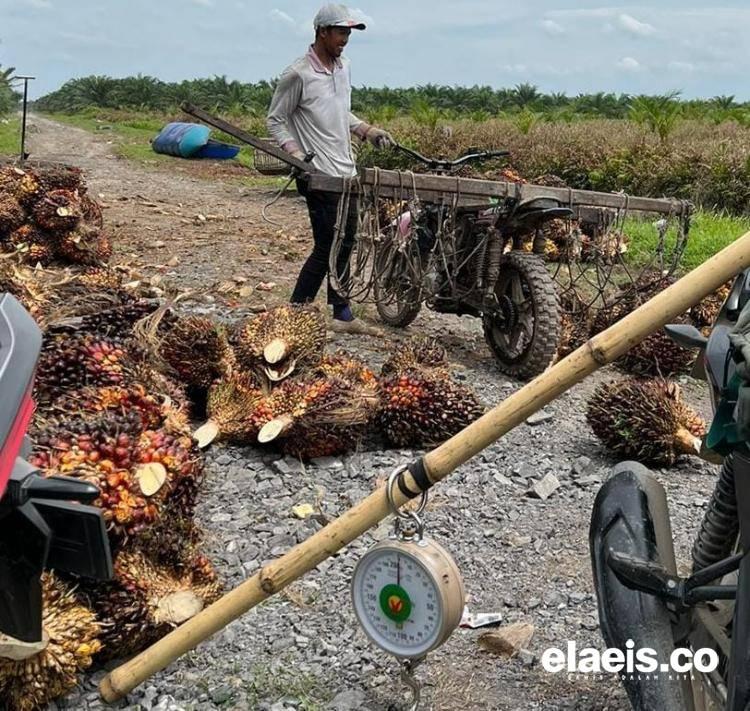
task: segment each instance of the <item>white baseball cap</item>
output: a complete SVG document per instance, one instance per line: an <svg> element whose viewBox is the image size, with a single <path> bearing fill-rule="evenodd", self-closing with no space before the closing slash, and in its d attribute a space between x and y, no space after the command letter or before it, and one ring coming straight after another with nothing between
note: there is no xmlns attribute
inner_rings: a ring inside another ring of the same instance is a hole
<svg viewBox="0 0 750 711"><path fill-rule="evenodd" d="M313 24L315 29L327 27L346 27L358 30L365 30L366 26L362 21L353 18L353 13L346 5L332 3L324 6L319 10L314 19Z"/></svg>

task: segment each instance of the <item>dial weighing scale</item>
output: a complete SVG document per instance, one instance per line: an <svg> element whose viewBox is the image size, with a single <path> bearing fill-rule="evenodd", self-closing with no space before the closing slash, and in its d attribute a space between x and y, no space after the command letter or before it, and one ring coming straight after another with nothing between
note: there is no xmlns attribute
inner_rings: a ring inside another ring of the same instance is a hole
<svg viewBox="0 0 750 711"><path fill-rule="evenodd" d="M417 511L402 511L396 506L393 496L393 487L407 468L404 464L389 476L386 492L389 505L395 516L394 530L389 538L372 546L356 565L352 581L352 595L355 612L364 631L373 643L401 661L401 678L411 689L414 696L413 711L418 707L421 687L412 672L428 653L444 643L460 623L465 605L465 592L460 572L453 558L441 545L425 536L422 517L427 501L427 492L423 490Z"/></svg>

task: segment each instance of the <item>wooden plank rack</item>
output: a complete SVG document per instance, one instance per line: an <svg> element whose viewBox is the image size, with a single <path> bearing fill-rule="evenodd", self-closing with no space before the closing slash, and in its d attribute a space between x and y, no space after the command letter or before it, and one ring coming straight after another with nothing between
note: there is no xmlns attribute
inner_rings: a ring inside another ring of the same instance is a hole
<svg viewBox="0 0 750 711"><path fill-rule="evenodd" d="M423 201L450 204L457 200L459 205L489 204L492 199L512 198L522 200L544 197L553 198L572 208L587 207L649 212L677 216L688 216L692 210L692 204L687 201L665 198L645 198L616 193L608 193L503 181L485 180L369 168L363 168L354 183L375 187L381 197L401 197L407 199L415 195ZM314 173L309 176L309 189L333 192L347 191L346 180L319 173Z"/></svg>
<svg viewBox="0 0 750 711"><path fill-rule="evenodd" d="M426 202L464 205L487 205L494 199L510 198L524 200L542 197L553 198L574 209L584 207L647 212L673 216L688 217L692 211L692 205L689 201L667 198L645 198L616 193L599 192L503 181L485 180L363 167L355 179L347 180L312 170L310 165L298 160L271 142L254 136L235 126L191 104L182 104L183 111L237 139L271 155L286 163L308 182L310 189L328 192L358 192L358 185L376 188L380 197L408 199L415 196Z"/></svg>

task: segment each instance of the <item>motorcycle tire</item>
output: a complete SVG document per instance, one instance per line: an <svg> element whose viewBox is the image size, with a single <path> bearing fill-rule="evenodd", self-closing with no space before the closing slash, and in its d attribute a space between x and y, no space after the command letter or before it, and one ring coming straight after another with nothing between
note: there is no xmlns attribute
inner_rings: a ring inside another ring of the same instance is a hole
<svg viewBox="0 0 750 711"><path fill-rule="evenodd" d="M410 255L400 251L390 244L378 248L374 260L375 277L373 281L373 286L376 308L381 320L390 326L403 328L412 323L418 315L422 307L421 288L413 283L414 275L412 260L419 260L419 255L415 248Z"/></svg>
<svg viewBox="0 0 750 711"><path fill-rule="evenodd" d="M513 377L524 379L538 375L550 365L557 352L559 336L560 310L556 286L541 256L531 253L512 251L501 258L499 275L494 290L504 317L491 313L484 314L483 323L485 338L494 355L502 372Z"/></svg>

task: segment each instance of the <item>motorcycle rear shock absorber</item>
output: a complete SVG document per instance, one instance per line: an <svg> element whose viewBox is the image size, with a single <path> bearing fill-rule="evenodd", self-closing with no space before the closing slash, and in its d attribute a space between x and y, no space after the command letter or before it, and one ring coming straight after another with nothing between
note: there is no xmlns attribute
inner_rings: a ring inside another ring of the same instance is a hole
<svg viewBox="0 0 750 711"><path fill-rule="evenodd" d="M739 528L733 459L731 454L724 458L723 464L706 512L701 523L700 529L692 550L693 572L698 571L724 559L732 554Z"/></svg>

